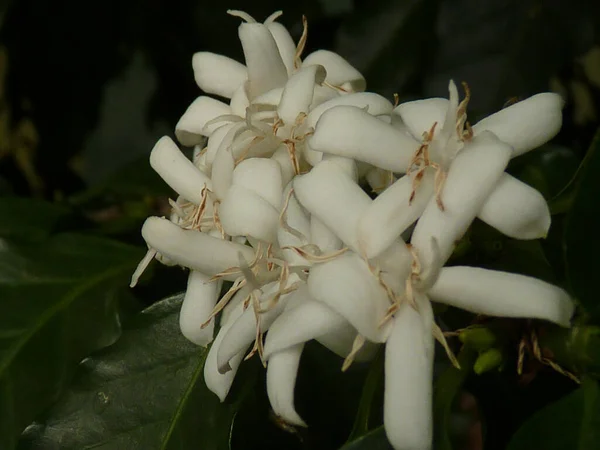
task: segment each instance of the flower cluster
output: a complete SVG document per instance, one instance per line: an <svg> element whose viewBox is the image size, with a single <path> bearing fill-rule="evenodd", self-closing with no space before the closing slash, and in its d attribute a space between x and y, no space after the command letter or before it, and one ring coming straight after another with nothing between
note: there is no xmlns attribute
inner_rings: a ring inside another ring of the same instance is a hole
<svg viewBox="0 0 600 450"><path fill-rule="evenodd" d="M223 400L243 359L258 354L267 369L267 391L273 409L287 424L306 426L295 410L293 394L297 370L305 342L315 340L345 359L343 367L372 358L379 345L385 345L385 428L390 441L396 449L426 449L432 447L431 402L434 338L438 339L452 356L432 313L431 300L485 315L544 319L568 327L574 306L566 291L533 278L474 267L444 267L456 244L476 217L514 239L544 238L550 225L549 210L541 194L504 172L511 158L541 145L559 132L562 101L556 94L542 93L506 108L471 127L467 120L468 86L463 101L453 81L449 86L449 99L436 98L395 105L377 94L364 92L366 84L360 73L336 53L320 50L302 58L307 26L297 46L274 14L261 24L241 11L228 12L244 20L238 29L246 64L204 51L193 56L194 79L204 92L231 100L228 104L203 95L195 99L177 125L175 134L181 145L196 148L190 161L169 137L162 137L151 152L150 164L178 195L169 218L149 217L141 230L150 250L133 277L132 285L152 258L191 269L180 316L181 333L202 347L212 342L203 372L208 387ZM364 180L377 195L373 200L360 185ZM219 299L223 281L233 284ZM215 338L215 320L220 320Z"/></svg>

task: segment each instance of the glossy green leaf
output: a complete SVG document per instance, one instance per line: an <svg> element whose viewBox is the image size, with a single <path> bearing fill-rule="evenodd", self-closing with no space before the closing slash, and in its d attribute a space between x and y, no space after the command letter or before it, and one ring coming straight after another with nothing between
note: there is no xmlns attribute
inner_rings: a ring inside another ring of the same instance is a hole
<svg viewBox="0 0 600 450"><path fill-rule="evenodd" d="M48 237L51 231L55 229L59 223L69 215L69 211L66 207L36 199L15 197L5 197L0 199L0 237L13 240L36 241L41 240Z"/></svg>
<svg viewBox="0 0 600 450"><path fill-rule="evenodd" d="M203 366L208 351L189 342L180 334L178 318L182 295L158 302L135 317L127 324L120 339L113 345L85 359L71 388L48 413L25 432L20 449L61 450L78 449L137 449L152 450L183 449L228 450L231 429L239 404L231 394L225 404L221 404L216 396L208 390L203 380Z"/></svg>
<svg viewBox="0 0 600 450"><path fill-rule="evenodd" d="M600 194L600 139L600 132L594 140L589 150L583 165L579 171L579 178L572 207L567 217L566 228L564 238L564 245L567 275L572 289L578 299L587 312L594 317L600 317L600 297L596 284L597 277L600 272L600 241L595 237L600 227L600 209L598 205Z"/></svg>
<svg viewBox="0 0 600 450"><path fill-rule="evenodd" d="M546 407L532 416L517 432L512 439L507 450L528 450L533 449L556 450L596 450L600 441L600 392L597 382L586 378L580 388L556 402Z"/></svg>
<svg viewBox="0 0 600 450"><path fill-rule="evenodd" d="M0 448L9 450L15 448L17 436L38 414L55 400L69 381L78 363L93 350L109 345L116 340L120 332L120 325L118 305L119 292L126 287L126 281L141 256L139 249L99 238L65 234L56 236L42 243L19 245L3 240L0 249Z"/></svg>
<svg viewBox="0 0 600 450"><path fill-rule="evenodd" d="M378 428L345 445L339 450L392 450L392 447L385 434L384 426Z"/></svg>
<svg viewBox="0 0 600 450"><path fill-rule="evenodd" d="M474 351L465 346L458 355L458 360L461 370L451 366L441 373L434 385L433 410L434 424L434 435L435 448L438 450L453 450L452 441L449 432L449 425L452 408L454 401L466 378L471 371L476 355Z"/></svg>

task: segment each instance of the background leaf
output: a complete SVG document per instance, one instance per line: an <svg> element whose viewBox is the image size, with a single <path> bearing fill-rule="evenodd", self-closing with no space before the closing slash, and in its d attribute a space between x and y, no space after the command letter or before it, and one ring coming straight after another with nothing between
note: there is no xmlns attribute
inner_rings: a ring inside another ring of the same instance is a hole
<svg viewBox="0 0 600 450"><path fill-rule="evenodd" d="M583 383L581 387L565 397L538 412L519 429L511 441L507 450L528 450L536 448L547 450L596 450L600 441L600 394L597 382L587 378Z"/></svg>
<svg viewBox="0 0 600 450"><path fill-rule="evenodd" d="M147 450L186 449L229 450L230 432L239 404L231 394L225 404L220 404L219 399L207 389L203 379L203 367L207 352L186 340L180 333L178 319L182 294L156 303L131 320L117 343L89 357L82 363L74 383L57 404L37 422L26 430L20 449L64 450L85 448L120 449L137 448ZM254 377L244 377L252 383Z"/></svg>
<svg viewBox="0 0 600 450"><path fill-rule="evenodd" d="M392 450L392 447L385 434L384 426L378 428L343 446L340 450Z"/></svg>
<svg viewBox="0 0 600 450"><path fill-rule="evenodd" d="M595 237L600 229L600 210L597 203L600 198L600 179L598 175L600 171L600 133L598 133L589 150L583 165L579 171L579 178L575 196L567 219L564 242L567 275L571 286L577 298L585 309L595 318L600 317L600 296L596 285L597 277L600 272L600 241Z"/></svg>

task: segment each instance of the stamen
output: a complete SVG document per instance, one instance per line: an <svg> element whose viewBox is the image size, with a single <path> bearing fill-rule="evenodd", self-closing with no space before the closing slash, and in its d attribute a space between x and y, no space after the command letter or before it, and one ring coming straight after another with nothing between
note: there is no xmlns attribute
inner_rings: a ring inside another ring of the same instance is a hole
<svg viewBox="0 0 600 450"><path fill-rule="evenodd" d="M158 252L154 249L150 248L145 255L136 268L132 276L130 284L130 289L136 286L139 279L150 263L154 259Z"/></svg>
<svg viewBox="0 0 600 450"><path fill-rule="evenodd" d="M264 24L267 25L273 22L283 14L284 13L280 10L273 13L265 20Z"/></svg>
<svg viewBox="0 0 600 450"><path fill-rule="evenodd" d="M302 17L303 28L303 32L297 46L294 58L294 68L299 69L302 63L301 56L304 50L307 41L308 29L308 23L307 19L304 14Z"/></svg>
<svg viewBox="0 0 600 450"><path fill-rule="evenodd" d="M280 214L279 217L279 225L286 231L291 234L302 242L304 243L308 243L308 238L302 233L298 230L289 225L287 221L287 210L289 206L290 199L294 192L294 188L291 188L286 197L286 199Z"/></svg>
<svg viewBox="0 0 600 450"><path fill-rule="evenodd" d="M228 303L234 295L246 285L246 280L242 277L238 277L235 281L231 287L221 299L217 303L213 309L207 320L201 325L201 329L203 329L210 324L210 323L214 318L218 314L226 307Z"/></svg>
<svg viewBox="0 0 600 450"><path fill-rule="evenodd" d="M238 10L228 10L227 13L228 14L232 16L241 18L243 20L248 23L256 23L256 20L246 12Z"/></svg>
<svg viewBox="0 0 600 450"><path fill-rule="evenodd" d="M350 367L353 362L355 358L357 353L361 350L364 345L366 341L366 338L358 333L353 343L351 351L345 359L342 366L342 372L344 372Z"/></svg>
<svg viewBox="0 0 600 450"><path fill-rule="evenodd" d="M432 332L434 337L445 349L446 353L454 367L460 370L461 368L457 358L452 350L449 346L443 332L439 326L435 322L433 324Z"/></svg>
<svg viewBox="0 0 600 450"><path fill-rule="evenodd" d="M346 247L325 255L318 255L308 252L306 249L317 246L311 245L307 245L302 247L290 246L285 246L281 248L282 250L289 249L295 251L299 255L308 261L317 263L330 261L345 253L349 249Z"/></svg>
<svg viewBox="0 0 600 450"><path fill-rule="evenodd" d="M396 108L399 104L399 95L398 93L394 93L393 95L394 101L393 107Z"/></svg>

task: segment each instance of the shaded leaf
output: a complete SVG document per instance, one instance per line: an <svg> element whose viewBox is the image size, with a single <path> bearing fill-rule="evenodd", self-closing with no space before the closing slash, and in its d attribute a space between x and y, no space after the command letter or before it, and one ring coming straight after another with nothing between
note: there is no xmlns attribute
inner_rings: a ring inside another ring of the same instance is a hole
<svg viewBox="0 0 600 450"><path fill-rule="evenodd" d="M600 210L597 205L600 197L600 179L598 175L600 171L600 134L597 134L579 171L575 196L573 200L572 207L567 217L564 239L564 246L567 276L573 291L585 310L594 317L600 316L600 299L595 282L600 269L600 263L598 257L600 253L600 241L594 237L600 227Z"/></svg>
<svg viewBox="0 0 600 450"><path fill-rule="evenodd" d="M596 450L600 441L600 394L597 382L586 378L580 388L556 402L550 405L533 415L516 433L510 443L507 450L528 450L534 448L538 448L546 450Z"/></svg>
<svg viewBox="0 0 600 450"><path fill-rule="evenodd" d="M384 426L378 428L345 445L339 450L392 450L392 447L385 434Z"/></svg>
<svg viewBox="0 0 600 450"><path fill-rule="evenodd" d="M120 339L113 345L91 356L82 362L75 381L68 391L48 413L25 432L20 449L66 450L83 448L164 450L176 449L228 450L232 424L240 404L229 397L225 404L220 404L218 398L207 389L203 379L203 366L208 351L192 344L181 335L178 323L182 294L158 302L135 317L129 322Z"/></svg>
<svg viewBox="0 0 600 450"><path fill-rule="evenodd" d="M15 239L29 241L37 241L48 237L61 221L69 215L69 209L61 205L53 204L40 200L28 198L12 197L0 198L0 237L7 239Z"/></svg>
<svg viewBox="0 0 600 450"><path fill-rule="evenodd" d="M19 245L5 241L0 247L0 393L0 448L10 450L16 445L16 438L35 416L52 403L70 380L74 370L81 359L94 350L109 345L116 340L120 332L118 304L119 293L126 285L126 281L141 255L139 249L99 238L65 234L56 236L41 244L31 245Z"/></svg>
<svg viewBox="0 0 600 450"><path fill-rule="evenodd" d="M435 436L434 441L436 450L453 450L453 445L449 433L450 418L454 401L466 378L471 371L477 353L465 346L458 355L458 359L461 369L450 366L437 378L434 388L433 405L434 428Z"/></svg>

